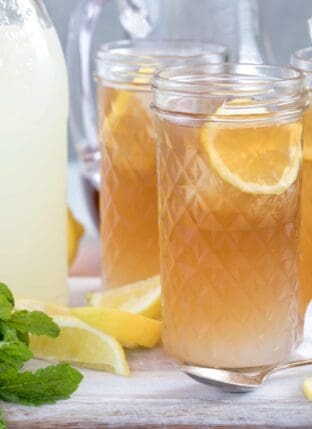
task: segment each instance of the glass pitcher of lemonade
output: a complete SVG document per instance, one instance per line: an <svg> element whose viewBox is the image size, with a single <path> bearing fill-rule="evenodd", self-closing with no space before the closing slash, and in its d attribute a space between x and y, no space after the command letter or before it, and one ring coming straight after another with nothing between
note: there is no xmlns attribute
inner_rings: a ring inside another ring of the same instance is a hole
<svg viewBox="0 0 312 429"><path fill-rule="evenodd" d="M98 89L99 130L101 143L101 181L100 194L101 216L101 236L103 283L108 287L121 285L145 279L159 273L158 220L157 207L156 144L153 118L150 110L151 98L151 78L156 67L183 60L220 62L226 60L226 49L222 46L203 43L145 40L138 41L122 41L104 45L99 51L96 58Z"/></svg>
<svg viewBox="0 0 312 429"><path fill-rule="evenodd" d="M301 70L306 76L306 81L309 92L309 102L310 106L306 111L304 117L304 142L303 159L302 198L301 208L302 212L301 237L301 253L300 268L301 290L301 304L303 315L312 297L312 107L311 103L312 97L312 47L299 50L292 55L291 62L293 66Z"/></svg>
<svg viewBox="0 0 312 429"><path fill-rule="evenodd" d="M181 361L202 366L233 368L255 367L284 361L298 343L302 327L299 311L299 237L303 112L305 105L305 87L303 74L293 69L239 64L210 65L164 68L157 72L154 81L154 109L156 114L158 135L161 278L163 291L164 344L167 350Z"/></svg>
<svg viewBox="0 0 312 429"><path fill-rule="evenodd" d="M0 227L0 282L8 283L16 296L37 299L65 304L67 300L67 245L66 188L68 87L65 63L58 38L41 0L9 0L0 2L0 144L1 150L0 165L1 177L0 190L1 204Z"/></svg>

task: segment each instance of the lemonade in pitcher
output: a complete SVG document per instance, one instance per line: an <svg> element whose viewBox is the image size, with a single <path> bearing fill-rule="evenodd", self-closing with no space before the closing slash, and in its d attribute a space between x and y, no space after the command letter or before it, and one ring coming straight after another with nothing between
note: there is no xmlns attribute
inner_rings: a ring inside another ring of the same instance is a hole
<svg viewBox="0 0 312 429"><path fill-rule="evenodd" d="M0 190L1 204L0 227L0 282L8 283L17 298L25 297L66 304L68 295L67 286L67 258L66 245L67 241L66 190L68 96L68 86L66 68L60 42L41 1L26 0L22 2L0 2L0 136L1 156L0 161L1 179Z"/></svg>
<svg viewBox="0 0 312 429"><path fill-rule="evenodd" d="M224 65L218 69L210 67L162 69L155 78L154 108L156 112L159 137L159 183L161 271L163 293L164 345L170 353L182 361L198 365L231 368L257 366L283 361L293 349L300 334L299 309L299 243L302 136L302 77L294 71L268 67ZM282 80L288 76L295 80L291 83ZM190 103L182 103L186 93Z"/></svg>
<svg viewBox="0 0 312 429"><path fill-rule="evenodd" d="M159 254L157 200L156 154L156 139L153 118L150 108L151 100L151 79L155 68L161 64L169 64L180 59L191 58L196 61L208 60L214 62L224 61L225 49L219 46L202 43L158 41L143 40L134 42L123 41L103 46L98 53L97 60L99 129L101 144L101 188L100 195L101 217L101 238L103 283L109 287L122 285L151 277L159 273Z"/></svg>

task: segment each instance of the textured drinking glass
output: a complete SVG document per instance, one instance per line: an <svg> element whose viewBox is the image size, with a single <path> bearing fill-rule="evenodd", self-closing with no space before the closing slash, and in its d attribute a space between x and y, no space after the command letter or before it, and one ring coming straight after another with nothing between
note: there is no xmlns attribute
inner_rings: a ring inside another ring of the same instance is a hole
<svg viewBox="0 0 312 429"><path fill-rule="evenodd" d="M301 329L299 320L298 285L301 162L302 148L302 120L305 101L304 79L301 73L291 69L266 66L217 64L211 65L165 68L157 72L154 81L154 108L156 115L158 138L161 277L163 294L164 344L168 352L182 361L198 365L229 368L254 367L283 361L297 344Z"/></svg>
<svg viewBox="0 0 312 429"><path fill-rule="evenodd" d="M144 279L159 274L159 261L156 162L156 150L154 124L150 109L151 99L150 81L156 66L170 64L175 61L190 58L194 61L203 61L220 62L225 60L225 49L220 46L205 44L196 44L184 41L178 42L142 40L134 42L124 41L106 45L101 48L97 57L99 129L101 144L101 190L100 194L102 262L103 282L107 287L118 286Z"/></svg>
<svg viewBox="0 0 312 429"><path fill-rule="evenodd" d="M303 152L302 175L301 222L301 255L300 259L301 303L301 311L303 316L312 296L312 109L311 104L312 82L312 48L310 47L298 51L293 54L291 61L293 66L301 70L306 76L306 82L309 93L309 101L310 105L304 115L304 143Z"/></svg>

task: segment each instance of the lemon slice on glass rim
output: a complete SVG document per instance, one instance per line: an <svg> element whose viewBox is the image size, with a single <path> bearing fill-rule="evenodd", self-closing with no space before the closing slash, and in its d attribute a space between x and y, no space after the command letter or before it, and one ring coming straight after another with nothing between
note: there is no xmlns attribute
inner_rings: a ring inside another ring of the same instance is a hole
<svg viewBox="0 0 312 429"><path fill-rule="evenodd" d="M204 126L200 135L201 149L208 154L212 168L223 180L241 191L246 193L267 195L276 194L282 194L297 180L302 154L302 122L284 123L274 123L262 126L250 122L245 125L232 126L216 123L210 123ZM248 114L248 110L243 107L234 107L239 104L241 100L233 100L229 103L225 103L216 111L216 115L237 115ZM265 114L266 110L262 108L254 109L252 113ZM253 100L244 100L247 108Z"/></svg>

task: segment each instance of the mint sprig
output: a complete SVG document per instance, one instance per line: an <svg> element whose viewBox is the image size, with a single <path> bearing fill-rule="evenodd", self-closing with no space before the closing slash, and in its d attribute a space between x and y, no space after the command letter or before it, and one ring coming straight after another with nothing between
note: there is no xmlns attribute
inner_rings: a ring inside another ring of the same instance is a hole
<svg viewBox="0 0 312 429"><path fill-rule="evenodd" d="M11 316L7 324L18 332L25 334L44 335L55 338L60 334L60 330L56 323L48 316L44 313L39 311L34 311L30 312L25 310L15 311Z"/></svg>
<svg viewBox="0 0 312 429"><path fill-rule="evenodd" d="M0 411L0 429L7 429L6 423L5 422L3 413Z"/></svg>
<svg viewBox="0 0 312 429"><path fill-rule="evenodd" d="M15 369L17 370L23 367L24 363L31 359L33 355L29 348L23 343L19 341L0 341L0 375L11 369Z"/></svg>
<svg viewBox="0 0 312 429"><path fill-rule="evenodd" d="M14 298L9 288L4 284L0 282L0 400L27 405L37 406L45 404L52 404L61 399L68 399L73 392L77 389L83 377L79 372L67 364L52 365L32 372L21 372L22 366L34 356L29 348L29 335L45 335L54 338L59 335L60 329L52 319L43 312L22 310L14 312ZM5 429L6 425L2 414L0 411L0 429Z"/></svg>
<svg viewBox="0 0 312 429"><path fill-rule="evenodd" d="M0 375L0 399L8 402L12 402L26 405L39 406L45 404L53 404L59 400L68 399L72 393L76 390L78 385L82 379L82 375L68 364L60 364L40 369L34 372L19 372L12 370L6 372Z"/></svg>
<svg viewBox="0 0 312 429"><path fill-rule="evenodd" d="M9 301L13 308L15 303L13 295L11 291L8 287L8 286L3 283L0 283L0 294L5 296L8 301Z"/></svg>

